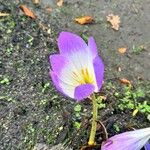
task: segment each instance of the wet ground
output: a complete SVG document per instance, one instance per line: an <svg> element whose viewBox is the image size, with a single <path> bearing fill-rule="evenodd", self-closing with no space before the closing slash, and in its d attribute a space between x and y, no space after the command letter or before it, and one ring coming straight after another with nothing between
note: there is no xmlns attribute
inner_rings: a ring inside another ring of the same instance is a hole
<svg viewBox="0 0 150 150"><path fill-rule="evenodd" d="M32 1L24 0L17 1L9 0L0 0L0 12L5 12L10 14L10 16L0 17L0 109L0 147L4 150L32 150L37 143L42 143L50 147L56 144L62 143L76 150L87 143L90 127L91 111L91 104L88 99L83 102L78 104L74 100L64 97L57 92L53 86L48 74L50 66L48 60L49 55L58 52L57 43L57 38L60 31L70 31L83 36L94 36L101 55L105 64L105 81L101 92L97 94L97 99L101 94L107 98L99 106L99 117L106 127L109 137L118 133L136 128L148 127L150 123L150 56L150 5L149 0L128 0L124 1L120 0L85 0L66 0L62 6L58 7L55 0L41 0L41 4L37 5L33 4ZM119 31L113 30L107 21L106 16L111 13L120 16L121 22ZM93 24L84 25L80 25L74 22L74 18L86 15L93 16L94 20ZM38 16L35 20L28 17L18 8L22 3L29 7ZM131 80L132 88L122 84L118 80L124 78ZM97 143L101 143L103 139L102 131L98 131L96 138ZM117 49L125 46L127 50L125 54L120 54ZM133 111L138 108L138 114L133 117Z"/></svg>

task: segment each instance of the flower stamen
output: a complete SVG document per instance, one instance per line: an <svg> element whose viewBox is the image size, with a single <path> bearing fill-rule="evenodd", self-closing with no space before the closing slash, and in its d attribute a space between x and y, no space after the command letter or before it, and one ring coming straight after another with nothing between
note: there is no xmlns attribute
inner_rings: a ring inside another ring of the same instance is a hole
<svg viewBox="0 0 150 150"><path fill-rule="evenodd" d="M76 73L75 71L72 72L73 76L74 79L80 84L84 84L88 83L93 84L94 83L94 79L92 75L90 74L89 73L88 69L87 68L83 68L78 72L80 73Z"/></svg>

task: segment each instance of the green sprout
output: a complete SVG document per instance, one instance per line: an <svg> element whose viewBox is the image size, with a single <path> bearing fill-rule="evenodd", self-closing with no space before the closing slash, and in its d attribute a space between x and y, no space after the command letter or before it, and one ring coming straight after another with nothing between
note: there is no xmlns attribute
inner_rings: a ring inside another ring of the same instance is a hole
<svg viewBox="0 0 150 150"><path fill-rule="evenodd" d="M132 49L133 53L138 54L139 54L146 49L145 48L143 45L137 46L133 45Z"/></svg>
<svg viewBox="0 0 150 150"><path fill-rule="evenodd" d="M5 77L0 81L0 84L4 84L9 85L10 83L10 82L9 78Z"/></svg>
<svg viewBox="0 0 150 150"><path fill-rule="evenodd" d="M138 100L141 98L145 98L145 94L143 90L140 87L135 90L130 89L132 88L126 87L124 89L124 97L120 98L120 103L119 101L118 108L123 111L126 109L129 109L133 111L132 116L137 116L135 115L139 112L145 114L148 118L148 116L150 113L150 105L146 100L141 102ZM118 97L116 96L120 95L118 93L114 95L118 98L120 97Z"/></svg>
<svg viewBox="0 0 150 150"><path fill-rule="evenodd" d="M76 129L80 129L81 125L81 123L76 121L74 122L74 126Z"/></svg>
<svg viewBox="0 0 150 150"><path fill-rule="evenodd" d="M80 113L82 109L82 106L79 104L78 104L74 107L75 115L78 119L80 117Z"/></svg>
<svg viewBox="0 0 150 150"><path fill-rule="evenodd" d="M120 130L119 125L115 123L113 126L113 128L114 128L116 132L120 132Z"/></svg>
<svg viewBox="0 0 150 150"><path fill-rule="evenodd" d="M104 101L103 100L101 96L100 96L96 98L97 104L98 109L106 108L106 104L102 102Z"/></svg>
<svg viewBox="0 0 150 150"><path fill-rule="evenodd" d="M50 83L48 82L49 83L45 83L43 89L42 88L42 93L43 93L50 87Z"/></svg>

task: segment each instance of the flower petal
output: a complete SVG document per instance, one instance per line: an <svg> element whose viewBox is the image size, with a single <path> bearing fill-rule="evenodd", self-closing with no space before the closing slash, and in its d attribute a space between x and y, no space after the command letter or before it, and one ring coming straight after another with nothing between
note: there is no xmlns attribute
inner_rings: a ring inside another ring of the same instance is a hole
<svg viewBox="0 0 150 150"><path fill-rule="evenodd" d="M75 34L68 32L61 32L58 39L58 46L60 51L60 55L54 55L50 56L50 61L52 69L50 73L51 76L54 83L54 84L59 91L68 96L75 99L79 100L83 99L87 97L95 91L97 91L100 89L103 80L104 66L101 59L98 57L96 44L93 37L89 38L88 42L88 46L82 38Z"/></svg>
<svg viewBox="0 0 150 150"><path fill-rule="evenodd" d="M97 84L97 88L98 87L97 91L94 92L98 92L102 85L104 76L104 65L101 58L98 56L93 60L93 62L94 70Z"/></svg>
<svg viewBox="0 0 150 150"><path fill-rule="evenodd" d="M52 79L53 83L58 91L62 92L62 90L59 84L59 82L60 82L58 77L53 71L49 71L51 72L49 73Z"/></svg>
<svg viewBox="0 0 150 150"><path fill-rule="evenodd" d="M148 143L144 146L145 150L150 150L150 143Z"/></svg>
<svg viewBox="0 0 150 150"><path fill-rule="evenodd" d="M88 97L89 96L93 93L95 88L94 85L90 84L81 84L83 85L79 85L79 86L75 88L74 98L78 100L79 101L83 99Z"/></svg>
<svg viewBox="0 0 150 150"><path fill-rule="evenodd" d="M49 60L50 58L50 63L52 67L52 69L55 73L60 74L62 70L68 63L67 57L66 59L64 56L57 54L53 54L55 55L50 55Z"/></svg>
<svg viewBox="0 0 150 150"><path fill-rule="evenodd" d="M90 37L88 40L88 46L91 53L94 59L97 55L98 55L96 42L95 41L93 37Z"/></svg>
<svg viewBox="0 0 150 150"><path fill-rule="evenodd" d="M58 46L61 54L63 55L67 55L71 53L73 53L77 51L84 51L88 50L88 46L87 45L82 38L75 34L68 32L61 32L58 39Z"/></svg>
<svg viewBox="0 0 150 150"><path fill-rule="evenodd" d="M96 85L97 88L97 86L95 78L93 65L93 61L89 55L88 57L88 54L83 52L77 51L79 52L74 52L74 53L69 55L69 57L67 57L69 61L68 65L66 65L63 69L60 77L62 81L64 81L68 83L69 83L75 87L77 87L77 86L82 84L86 84L88 82L84 82L85 80L84 81L84 76L82 70L87 70L89 75L88 77L90 77L90 81L94 81L93 82L92 84ZM90 82L89 82L90 84L92 83Z"/></svg>
<svg viewBox="0 0 150 150"><path fill-rule="evenodd" d="M59 79L59 78L56 74L55 72L51 71L50 70L50 75L52 79L53 83L58 91L59 91L63 94L72 98L74 98L74 90L75 88L73 86L66 83Z"/></svg>
<svg viewBox="0 0 150 150"><path fill-rule="evenodd" d="M127 132L120 134L114 136L110 138L104 143L102 145L101 150L139 150L146 144L150 137L150 128L146 128L144 129L143 129Z"/></svg>

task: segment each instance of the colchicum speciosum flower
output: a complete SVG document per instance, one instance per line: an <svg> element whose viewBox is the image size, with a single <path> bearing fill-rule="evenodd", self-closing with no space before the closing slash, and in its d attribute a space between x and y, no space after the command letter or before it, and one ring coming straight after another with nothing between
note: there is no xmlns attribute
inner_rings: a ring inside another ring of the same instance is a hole
<svg viewBox="0 0 150 150"><path fill-rule="evenodd" d="M150 126L149 128L139 129L140 130L131 131L116 135L110 138L105 142L102 145L101 150L141 150L141 148L145 146L145 150L150 150L150 143L149 145L148 141L150 138Z"/></svg>
<svg viewBox="0 0 150 150"><path fill-rule="evenodd" d="M61 54L55 54L50 56L50 61L52 69L51 68L50 75L51 77L53 82L57 89L58 90L65 95L70 97L79 101L90 96L93 92L98 92L102 85L103 79L104 69L104 65L101 58L98 56L97 47L93 37L88 38L88 44L86 44L82 38L75 34L68 32L61 32L58 39L58 46L60 53Z"/></svg>
<svg viewBox="0 0 150 150"><path fill-rule="evenodd" d="M145 150L150 150L150 143L148 143L144 146Z"/></svg>

